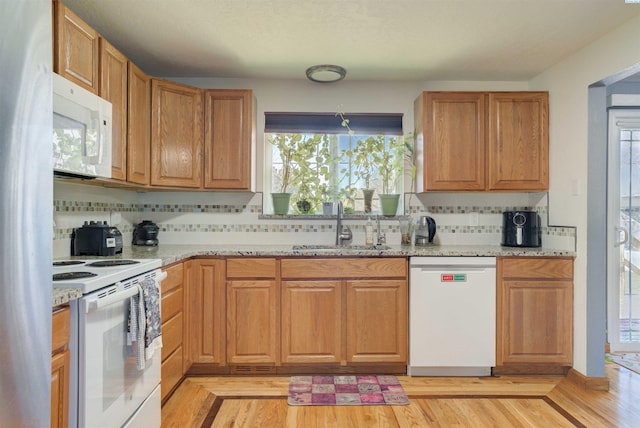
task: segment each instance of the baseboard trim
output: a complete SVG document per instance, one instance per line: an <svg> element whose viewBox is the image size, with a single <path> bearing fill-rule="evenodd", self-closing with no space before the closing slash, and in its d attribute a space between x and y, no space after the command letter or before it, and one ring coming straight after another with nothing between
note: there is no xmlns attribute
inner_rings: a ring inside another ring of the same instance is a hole
<svg viewBox="0 0 640 428"><path fill-rule="evenodd" d="M575 384L585 390L602 391L609 391L610 385L609 379L606 377L588 377L579 372L572 367L567 374L567 379Z"/></svg>

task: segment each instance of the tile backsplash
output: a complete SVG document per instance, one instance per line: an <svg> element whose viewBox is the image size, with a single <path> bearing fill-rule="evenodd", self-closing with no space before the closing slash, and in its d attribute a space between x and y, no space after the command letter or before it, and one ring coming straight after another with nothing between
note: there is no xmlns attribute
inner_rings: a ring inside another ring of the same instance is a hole
<svg viewBox="0 0 640 428"><path fill-rule="evenodd" d="M160 227L159 244L332 244L335 238L335 218L324 217L304 218L294 216L283 218L262 215L262 193L136 192L56 181L54 187L53 249L55 258L69 255L71 232L85 221L105 221L121 230L125 245L130 245L135 224L143 220L153 220ZM500 245L502 229L502 212L506 210L536 210L540 214L543 228L543 247L570 250L575 250L575 228L551 226L547 224L548 213L546 193L515 193L503 194L443 193L439 194L413 194L405 205L405 212L415 219L422 215L428 215L434 218L437 224L436 242L445 245ZM354 244L363 244L366 216L356 216L345 220L354 233ZM386 233L388 244L400 243L400 234L397 219L381 219L381 226Z"/></svg>

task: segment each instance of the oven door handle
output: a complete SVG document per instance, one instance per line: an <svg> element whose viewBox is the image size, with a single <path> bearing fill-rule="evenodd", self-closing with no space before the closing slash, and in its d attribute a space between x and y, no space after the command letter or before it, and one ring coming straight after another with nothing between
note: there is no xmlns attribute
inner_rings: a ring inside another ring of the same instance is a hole
<svg viewBox="0 0 640 428"><path fill-rule="evenodd" d="M87 301L86 310L87 313L93 310L97 310L110 305L116 303L123 301L139 292L138 286L134 286L127 289L117 293L104 297L96 297L92 299Z"/></svg>

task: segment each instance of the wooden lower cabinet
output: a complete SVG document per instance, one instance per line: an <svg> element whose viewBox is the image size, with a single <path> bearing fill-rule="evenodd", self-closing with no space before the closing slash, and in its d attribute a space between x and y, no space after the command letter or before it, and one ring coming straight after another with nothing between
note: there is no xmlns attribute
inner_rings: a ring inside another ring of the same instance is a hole
<svg viewBox="0 0 640 428"><path fill-rule="evenodd" d="M227 336L226 347L227 360L232 373L273 373L279 358L278 350L279 326L277 316L279 308L279 293L277 280L279 263L275 258L243 258L227 258L226 275L226 309L227 317L226 332Z"/></svg>
<svg viewBox="0 0 640 428"><path fill-rule="evenodd" d="M351 280L346 282L347 293L346 310L347 340L347 362L352 363L377 362L394 362L407 363L408 333L408 292L406 280L380 280L368 279L366 280Z"/></svg>
<svg viewBox="0 0 640 428"><path fill-rule="evenodd" d="M51 396L50 427L68 427L69 392L70 354L68 347L70 336L70 308L67 306L53 312L52 319L52 354L51 377Z"/></svg>
<svg viewBox="0 0 640 428"><path fill-rule="evenodd" d="M162 339L163 343L161 354L161 397L164 401L178 384L184 375L183 364L183 346L185 306L184 267L182 262L162 269L167 273L167 277L161 284Z"/></svg>
<svg viewBox="0 0 640 428"><path fill-rule="evenodd" d="M343 360L342 325L341 321L343 300L342 296L343 284L338 280L306 280L302 281L282 281L281 336L281 349L282 363L339 363Z"/></svg>
<svg viewBox="0 0 640 428"><path fill-rule="evenodd" d="M187 328L189 345L188 353L191 364L189 369L189 373L211 373L211 368L226 365L226 357L225 344L226 340L225 289L225 259L195 259L190 261L191 279L189 286L187 302L189 311Z"/></svg>
<svg viewBox="0 0 640 428"><path fill-rule="evenodd" d="M562 373L572 365L573 333L573 258L519 257L499 258L497 265L497 366L493 372L500 373Z"/></svg>
<svg viewBox="0 0 640 428"><path fill-rule="evenodd" d="M408 302L407 263L406 258L370 258L308 259L299 258L295 259L283 259L281 263L282 290L281 331L282 364L308 364L311 369L313 365L330 364L346 366L362 364L397 364L399 368L407 363Z"/></svg>

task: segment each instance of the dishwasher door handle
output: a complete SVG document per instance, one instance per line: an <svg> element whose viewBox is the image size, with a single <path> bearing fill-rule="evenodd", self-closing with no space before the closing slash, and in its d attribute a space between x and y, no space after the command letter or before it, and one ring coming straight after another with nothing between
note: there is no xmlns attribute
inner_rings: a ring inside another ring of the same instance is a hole
<svg viewBox="0 0 640 428"><path fill-rule="evenodd" d="M423 272L463 271L474 272L480 272L485 271L488 269L494 269L497 267L494 265L443 265L439 266L427 266L429 267L421 266L412 266L411 269L418 269Z"/></svg>

